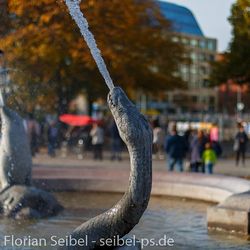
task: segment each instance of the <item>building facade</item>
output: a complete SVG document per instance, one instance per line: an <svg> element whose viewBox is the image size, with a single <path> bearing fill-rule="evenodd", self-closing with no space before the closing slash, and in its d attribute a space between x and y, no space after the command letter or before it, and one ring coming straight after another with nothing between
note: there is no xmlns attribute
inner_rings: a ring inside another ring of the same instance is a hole
<svg viewBox="0 0 250 250"><path fill-rule="evenodd" d="M182 6L162 1L158 1L159 6L162 13L167 19L171 21L173 36L173 41L183 44L185 48L185 57L188 59L190 63L183 65L179 65L179 72L177 72L187 84L187 90L175 90L167 93L167 101L178 108L181 112L214 112L217 108L217 92L214 88L209 88L209 78L211 67L211 62L215 61L217 50L217 40L215 39L206 37L203 33L196 19L190 10Z"/></svg>

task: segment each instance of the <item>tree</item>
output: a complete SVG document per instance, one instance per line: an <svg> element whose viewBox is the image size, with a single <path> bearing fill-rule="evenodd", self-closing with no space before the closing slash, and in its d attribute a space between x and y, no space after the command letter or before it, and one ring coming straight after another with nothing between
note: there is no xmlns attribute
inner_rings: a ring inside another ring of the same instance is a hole
<svg viewBox="0 0 250 250"><path fill-rule="evenodd" d="M8 12L8 8L7 1L3 0L0 0L0 25L1 23L0 28L0 36L6 34L9 29L10 17Z"/></svg>
<svg viewBox="0 0 250 250"><path fill-rule="evenodd" d="M224 60L221 61L214 64L213 68L212 79L213 84L219 84L228 79L233 79L239 83L249 83L250 81L250 25L250 0L237 0L237 2L232 6L231 13L229 20L232 25L233 29L232 33L233 35L231 42L229 46L229 51L224 54Z"/></svg>
<svg viewBox="0 0 250 250"><path fill-rule="evenodd" d="M25 1L19 0L8 0L8 12L11 17L11 26L8 33L0 39L7 56L8 64L20 70L15 75L15 80L19 88L18 95L20 100L25 100L24 103L29 103L31 108L37 103L52 110L57 108L59 113L65 111L67 102L82 88L86 90L90 98L106 95L107 89L101 77L85 43L62 1L58 3L53 0ZM115 83L125 88L131 96L138 89L157 93L165 89L182 86L182 80L174 75L177 70L178 64L182 59L182 48L171 40L171 35L169 31L169 23L161 14L158 7L153 0L111 0L107 1L91 0L86 0L81 2L81 7L88 20L91 30L95 36L108 68Z"/></svg>

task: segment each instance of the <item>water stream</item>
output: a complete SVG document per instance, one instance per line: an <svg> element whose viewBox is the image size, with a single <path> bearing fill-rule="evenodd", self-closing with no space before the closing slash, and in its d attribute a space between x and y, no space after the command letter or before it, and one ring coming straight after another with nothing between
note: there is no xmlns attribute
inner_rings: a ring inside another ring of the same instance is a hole
<svg viewBox="0 0 250 250"><path fill-rule="evenodd" d="M65 0L65 2L73 19L79 27L80 31L86 42L97 65L99 70L103 77L106 83L110 90L114 87L113 82L108 71L105 63L101 55L101 53L97 46L95 39L92 33L90 32L88 23L82 12L80 8L80 1L78 0Z"/></svg>

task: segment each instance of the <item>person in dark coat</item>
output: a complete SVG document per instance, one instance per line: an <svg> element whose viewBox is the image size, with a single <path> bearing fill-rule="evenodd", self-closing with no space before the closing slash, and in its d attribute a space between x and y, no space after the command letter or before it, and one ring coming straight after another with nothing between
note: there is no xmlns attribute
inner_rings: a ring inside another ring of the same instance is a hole
<svg viewBox="0 0 250 250"><path fill-rule="evenodd" d="M201 151L201 144L198 136L198 132L196 131L194 131L192 135L192 137L190 141L189 149L190 161L190 168L191 172L199 172L200 167L202 167Z"/></svg>
<svg viewBox="0 0 250 250"><path fill-rule="evenodd" d="M236 165L237 167L240 159L241 158L242 160L242 164L245 165L245 155L247 147L248 139L248 137L245 131L244 132L244 128L241 124L239 127L239 130L235 137L235 145L237 145L236 149L235 147L236 155Z"/></svg>
<svg viewBox="0 0 250 250"><path fill-rule="evenodd" d="M183 160L187 152L187 145L184 137L177 134L177 131L176 126L173 126L172 130L170 135L166 137L165 148L165 150L168 156L168 167L169 171L173 171L176 163L178 171L182 172L183 170Z"/></svg>
<svg viewBox="0 0 250 250"><path fill-rule="evenodd" d="M221 144L220 145L219 141L211 141L211 146L214 151L215 151L217 158L218 158L222 155L223 151Z"/></svg>
<svg viewBox="0 0 250 250"><path fill-rule="evenodd" d="M57 126L56 121L52 121L49 125L48 130L48 152L49 156L54 157L55 157L55 151L57 144L58 134L58 130Z"/></svg>

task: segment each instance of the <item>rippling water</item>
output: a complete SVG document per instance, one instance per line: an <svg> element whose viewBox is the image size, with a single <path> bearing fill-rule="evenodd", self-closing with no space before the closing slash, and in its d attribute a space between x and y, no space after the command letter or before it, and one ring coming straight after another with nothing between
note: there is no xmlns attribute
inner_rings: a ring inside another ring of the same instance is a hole
<svg viewBox="0 0 250 250"><path fill-rule="evenodd" d="M174 239L174 247L145 247L144 249L158 250L163 249L189 250L202 249L244 250L250 249L250 243L244 239L236 236L225 233L208 233L206 227L206 210L209 204L178 199L165 198L152 198L149 207L140 222L130 234L135 236L139 239L143 238L148 239L156 238L156 242L164 236ZM56 195L66 208L64 212L58 216L47 220L43 220L28 222L19 222L2 219L0 229L0 238L2 245L1 249L12 250L21 249L25 250L38 249L57 249L50 246L44 247L3 247L4 236L9 235L15 235L15 238L22 238L28 235L35 238L44 238L49 239L53 235L63 237L82 222L98 214L112 206L121 197L117 195L103 194L93 193L57 193Z"/></svg>

